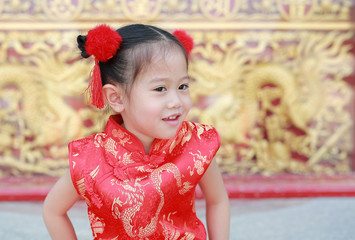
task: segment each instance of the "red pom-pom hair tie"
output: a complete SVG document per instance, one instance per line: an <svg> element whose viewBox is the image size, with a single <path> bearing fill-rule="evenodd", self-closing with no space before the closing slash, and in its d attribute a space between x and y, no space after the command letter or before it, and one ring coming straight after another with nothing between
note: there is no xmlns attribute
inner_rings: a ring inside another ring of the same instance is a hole
<svg viewBox="0 0 355 240"><path fill-rule="evenodd" d="M122 41L121 37L118 33L107 25L101 25L93 29L88 32L86 41L85 45L85 49L88 55L93 55L95 58L95 64L90 74L89 84L91 103L93 105L100 109L102 109L105 105L102 88L102 82L100 69L99 62L106 62L114 56L119 48Z"/></svg>
<svg viewBox="0 0 355 240"><path fill-rule="evenodd" d="M189 56L192 49L193 49L194 45L193 38L188 34L187 34L185 30L175 30L173 33L173 34L175 37L180 43L184 48L187 54L187 56Z"/></svg>

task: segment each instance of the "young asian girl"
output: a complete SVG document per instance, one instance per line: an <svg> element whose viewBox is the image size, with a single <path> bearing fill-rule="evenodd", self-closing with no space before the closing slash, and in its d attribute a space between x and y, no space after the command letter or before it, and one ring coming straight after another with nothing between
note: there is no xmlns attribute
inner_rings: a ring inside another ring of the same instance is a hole
<svg viewBox="0 0 355 240"><path fill-rule="evenodd" d="M95 63L90 80L90 87L92 104L101 109L107 103L116 114L110 117L104 131L69 143L69 171L56 183L47 196L43 208L43 217L52 239L76 239L76 235L67 212L80 197L85 200L88 207L88 215L94 239L206 239L207 235L204 225L196 216L195 207L195 187L199 184L206 200L206 217L209 240L225 240L229 238L229 201L218 166L213 159L220 145L218 132L211 126L184 121L191 107L188 71L188 56L193 46L192 38L184 31L179 30L171 34L159 28L147 25L133 24L115 30L104 24L89 31L87 36L78 36L78 46L84 58L95 56Z"/></svg>

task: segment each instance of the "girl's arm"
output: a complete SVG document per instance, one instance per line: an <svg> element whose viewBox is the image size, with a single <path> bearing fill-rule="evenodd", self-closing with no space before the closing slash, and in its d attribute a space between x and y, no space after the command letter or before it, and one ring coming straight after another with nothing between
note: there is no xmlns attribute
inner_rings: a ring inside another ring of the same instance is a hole
<svg viewBox="0 0 355 240"><path fill-rule="evenodd" d="M206 200L206 214L208 234L210 240L229 240L230 220L230 212L229 199L226 191L224 185L223 180L217 164L214 159L202 178L199 184Z"/></svg>
<svg viewBox="0 0 355 240"><path fill-rule="evenodd" d="M43 217L48 231L50 235L53 240L59 239L63 240L64 239L70 240L73 239L77 239L74 229L70 220L68 217L67 212L75 203L79 198L79 196L76 191L72 183L71 178L69 170L65 175L61 177L58 181L53 187L47 196L44 202L43 207Z"/></svg>

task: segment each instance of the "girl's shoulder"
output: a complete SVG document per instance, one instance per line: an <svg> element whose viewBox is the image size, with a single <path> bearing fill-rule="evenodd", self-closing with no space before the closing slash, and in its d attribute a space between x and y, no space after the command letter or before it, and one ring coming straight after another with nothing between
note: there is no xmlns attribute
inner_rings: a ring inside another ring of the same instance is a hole
<svg viewBox="0 0 355 240"><path fill-rule="evenodd" d="M100 132L101 133L96 133L86 137L70 142L68 146L69 150L69 160L70 164L74 166L76 165L78 166L89 167L89 165L93 165L98 164L94 160L99 158L102 154L101 152L101 148L107 137L107 134Z"/></svg>
<svg viewBox="0 0 355 240"><path fill-rule="evenodd" d="M69 144L69 148L72 147L80 147L78 148L90 147L93 145L99 145L104 140L107 138L107 134L104 132L97 132L99 133L95 133L86 137L81 138L76 140L71 141Z"/></svg>
<svg viewBox="0 0 355 240"><path fill-rule="evenodd" d="M211 125L204 124L193 122L188 121L184 121L183 123L182 130L183 131L189 132L194 136L201 140L216 140L219 144L220 142L220 137L217 130Z"/></svg>
<svg viewBox="0 0 355 240"><path fill-rule="evenodd" d="M213 126L194 122L184 121L180 130L177 135L177 137L172 145L179 145L186 149L192 149L199 150L203 149L209 152L211 151L215 153L219 148L221 143L220 141L220 137L217 131Z"/></svg>

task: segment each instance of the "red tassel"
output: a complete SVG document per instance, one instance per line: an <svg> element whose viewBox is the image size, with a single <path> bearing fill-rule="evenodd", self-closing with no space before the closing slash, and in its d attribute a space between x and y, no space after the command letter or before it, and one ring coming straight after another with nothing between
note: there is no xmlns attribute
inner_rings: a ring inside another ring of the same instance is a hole
<svg viewBox="0 0 355 240"><path fill-rule="evenodd" d="M104 97L103 98L102 82L100 68L98 62L98 61L95 57L95 64L90 74L89 85L88 89L86 90L90 89L90 96L91 104L95 106L100 109L104 108L105 104Z"/></svg>
<svg viewBox="0 0 355 240"><path fill-rule="evenodd" d="M98 61L102 62L106 62L110 59L115 56L116 53L120 46L122 39L118 32L117 32L107 25L103 24L89 31L87 35L87 39L85 44L85 48L88 55L93 55L95 58L95 64L90 74L89 85L86 91L90 89L90 96L91 104L95 106L100 109L104 108L105 104L102 88L102 82L100 69Z"/></svg>

